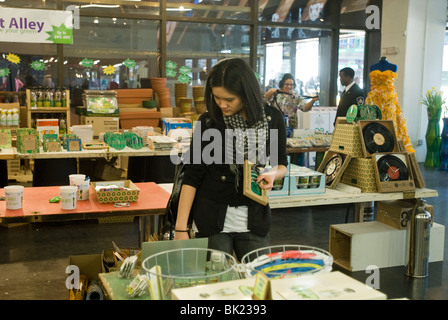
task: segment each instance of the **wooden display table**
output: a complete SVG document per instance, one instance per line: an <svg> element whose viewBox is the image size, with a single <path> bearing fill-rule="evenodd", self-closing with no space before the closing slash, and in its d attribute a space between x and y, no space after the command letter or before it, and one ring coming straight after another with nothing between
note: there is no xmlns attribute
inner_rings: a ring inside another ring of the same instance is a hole
<svg viewBox="0 0 448 320"><path fill-rule="evenodd" d="M149 182L145 183L135 183L140 190L139 199L135 202L130 202L130 207L114 207L114 203L102 204L97 201L94 191L91 185L88 200L78 201L76 209L72 210L61 209L60 203L49 203L49 199L60 195L59 186L45 187L32 187L24 188L23 203L22 209L16 210L7 210L5 201L0 201L0 223L39 222L64 221L74 220L95 219L106 217L131 216L139 216L140 222L140 242L146 241L150 233L157 232L158 224L158 219L153 219L160 215L164 214L169 197L169 193L155 183ZM0 196L4 196L4 189L0 189Z"/></svg>
<svg viewBox="0 0 448 320"><path fill-rule="evenodd" d="M434 197L438 197L438 193L437 190L427 189L417 189L413 192L373 193L362 193L360 189L339 183L336 189L332 189L326 188L325 194L309 195L303 195L269 198L269 203L271 208L281 208L302 207L326 205L339 204L346 204L381 201L410 199Z"/></svg>

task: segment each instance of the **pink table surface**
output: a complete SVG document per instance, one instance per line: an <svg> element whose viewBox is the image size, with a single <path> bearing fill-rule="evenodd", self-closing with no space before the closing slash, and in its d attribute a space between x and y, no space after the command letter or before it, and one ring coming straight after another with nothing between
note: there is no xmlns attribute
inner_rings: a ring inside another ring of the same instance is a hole
<svg viewBox="0 0 448 320"><path fill-rule="evenodd" d="M135 215L160 215L164 213L170 194L155 183L151 182L134 183L140 190L138 201L130 203L130 207L114 207L114 203L102 204L98 202L94 193L94 189L90 185L89 200L78 200L76 209L70 210L61 209L60 203L49 203L50 199L59 195L59 186L43 187L28 187L24 188L24 196L22 209L14 210L10 210L6 209L6 201L0 201L0 222L17 222L21 221L36 222L55 220L72 220L96 218L112 216ZM0 196L4 196L4 189L0 189Z"/></svg>

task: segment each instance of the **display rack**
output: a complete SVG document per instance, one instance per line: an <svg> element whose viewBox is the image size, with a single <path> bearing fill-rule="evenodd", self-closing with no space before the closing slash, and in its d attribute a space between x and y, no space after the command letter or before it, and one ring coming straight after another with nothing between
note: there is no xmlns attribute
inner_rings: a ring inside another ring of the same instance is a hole
<svg viewBox="0 0 448 320"><path fill-rule="evenodd" d="M25 127L31 127L32 114L65 114L66 122L66 127L69 128L70 126L70 91L65 89L67 102L66 103L66 107L37 107L31 108L31 93L29 89L27 89L26 92L27 115L27 123Z"/></svg>

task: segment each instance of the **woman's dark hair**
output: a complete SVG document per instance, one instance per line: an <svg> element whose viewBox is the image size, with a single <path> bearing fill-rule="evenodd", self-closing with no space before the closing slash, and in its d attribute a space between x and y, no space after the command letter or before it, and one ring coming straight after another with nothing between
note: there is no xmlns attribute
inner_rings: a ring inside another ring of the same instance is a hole
<svg viewBox="0 0 448 320"><path fill-rule="evenodd" d="M211 70L207 80L204 92L207 109L212 120L217 122L223 119L222 111L216 103L212 91L212 87L222 87L231 93L238 96L244 105L244 108L248 123L251 125L261 119L263 112L263 99L260 87L253 71L245 61L239 58L230 58L222 60L215 65Z"/></svg>
<svg viewBox="0 0 448 320"><path fill-rule="evenodd" d="M294 78L290 73L288 73L284 74L284 75L279 83L279 88L282 89L286 81L286 80L291 79L293 80L294 88L296 87L295 79Z"/></svg>

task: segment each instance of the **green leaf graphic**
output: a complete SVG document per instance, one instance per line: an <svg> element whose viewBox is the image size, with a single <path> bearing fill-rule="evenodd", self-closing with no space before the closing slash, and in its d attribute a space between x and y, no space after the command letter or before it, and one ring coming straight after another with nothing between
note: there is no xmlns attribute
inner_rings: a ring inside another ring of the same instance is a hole
<svg viewBox="0 0 448 320"><path fill-rule="evenodd" d="M178 77L178 81L181 83L189 83L191 79L189 76L185 75L181 75Z"/></svg>
<svg viewBox="0 0 448 320"><path fill-rule="evenodd" d="M10 72L11 71L7 68L0 68L0 77L5 77L9 76Z"/></svg>
<svg viewBox="0 0 448 320"><path fill-rule="evenodd" d="M166 76L169 77L175 77L176 75L176 71L172 69L166 69Z"/></svg>
<svg viewBox="0 0 448 320"><path fill-rule="evenodd" d="M31 63L31 67L33 70L40 71L44 70L45 66L45 64L41 61L34 61Z"/></svg>
<svg viewBox="0 0 448 320"><path fill-rule="evenodd" d="M123 60L123 65L129 68L133 68L136 64L135 60L132 60L128 58L124 61Z"/></svg>
<svg viewBox="0 0 448 320"><path fill-rule="evenodd" d="M190 73L191 71L191 69L185 66L184 66L179 69L179 73L184 74L182 75L186 75Z"/></svg>
<svg viewBox="0 0 448 320"><path fill-rule="evenodd" d="M176 69L177 67L177 63L174 62L170 60L166 62L166 68L169 69Z"/></svg>
<svg viewBox="0 0 448 320"><path fill-rule="evenodd" d="M94 63L95 62L91 59L84 58L80 63L83 67L90 68L92 68Z"/></svg>

